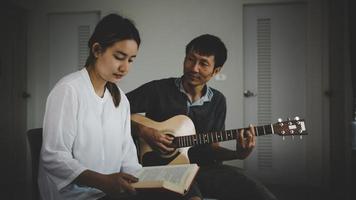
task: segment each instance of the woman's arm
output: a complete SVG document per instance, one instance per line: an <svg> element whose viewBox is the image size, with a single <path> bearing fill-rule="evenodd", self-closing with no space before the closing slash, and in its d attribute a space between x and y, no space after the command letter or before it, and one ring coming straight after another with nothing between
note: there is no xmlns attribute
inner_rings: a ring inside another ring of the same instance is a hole
<svg viewBox="0 0 356 200"><path fill-rule="evenodd" d="M77 133L77 120L76 120L78 109L78 100L76 92L70 85L62 84L63 85L58 85L52 90L47 99L46 108L43 125L43 142L41 150L40 162L46 172L47 176L51 179L56 186L58 190L62 189L69 184L82 172L87 169L83 165L73 158L72 151L73 144Z"/></svg>
<svg viewBox="0 0 356 200"><path fill-rule="evenodd" d="M106 175L90 170L84 170L73 182L80 185L84 185L89 187L93 187L99 189L108 195L112 197L116 197L120 196L124 192L128 192L133 194L135 193L135 189L131 186L131 183L137 182L139 180L137 178L129 174L123 173L115 173Z"/></svg>

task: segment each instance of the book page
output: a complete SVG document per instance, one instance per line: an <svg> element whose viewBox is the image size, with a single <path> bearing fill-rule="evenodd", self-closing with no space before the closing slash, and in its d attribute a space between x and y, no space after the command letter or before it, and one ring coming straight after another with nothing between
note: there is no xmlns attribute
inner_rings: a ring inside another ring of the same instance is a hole
<svg viewBox="0 0 356 200"><path fill-rule="evenodd" d="M139 181L168 181L175 184L179 185L185 181L190 169L191 165L172 165L170 166L164 166L146 167L142 168L142 170L136 174L136 177L139 178Z"/></svg>

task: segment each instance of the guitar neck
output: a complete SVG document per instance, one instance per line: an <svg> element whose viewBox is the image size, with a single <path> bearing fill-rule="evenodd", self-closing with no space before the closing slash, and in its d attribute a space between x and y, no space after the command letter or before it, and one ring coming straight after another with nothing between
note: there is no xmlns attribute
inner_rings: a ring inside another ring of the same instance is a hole
<svg viewBox="0 0 356 200"><path fill-rule="evenodd" d="M173 144L176 148L187 147L198 145L209 144L217 142L219 142L231 140L235 140L238 136L238 132L243 129L246 130L250 129L248 128L242 128L240 129L235 129L220 131L190 135L175 137ZM271 125L258 126L254 127L256 136L274 134L273 126L270 124Z"/></svg>

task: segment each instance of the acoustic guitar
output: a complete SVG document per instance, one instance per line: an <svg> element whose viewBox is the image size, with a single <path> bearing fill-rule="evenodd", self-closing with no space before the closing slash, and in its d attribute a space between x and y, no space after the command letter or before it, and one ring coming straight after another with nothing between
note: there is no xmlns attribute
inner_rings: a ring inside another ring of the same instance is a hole
<svg viewBox="0 0 356 200"><path fill-rule="evenodd" d="M242 129L248 130L249 128L234 129L228 130L196 134L194 125L190 118L184 115L178 115L162 122L157 122L146 117L140 114L135 114L131 116L131 120L146 126L159 130L163 134L167 134L174 137L172 144L172 146L175 150L171 152L163 152L150 146L141 138L139 143L139 155L141 163L145 166L178 164L185 164L189 163L188 151L191 146L207 144L231 140L235 140L238 136L238 132ZM267 125L257 126L254 127L256 136L272 135L289 136L298 136L307 135L305 121L297 117L292 120L284 121L279 119L277 123Z"/></svg>

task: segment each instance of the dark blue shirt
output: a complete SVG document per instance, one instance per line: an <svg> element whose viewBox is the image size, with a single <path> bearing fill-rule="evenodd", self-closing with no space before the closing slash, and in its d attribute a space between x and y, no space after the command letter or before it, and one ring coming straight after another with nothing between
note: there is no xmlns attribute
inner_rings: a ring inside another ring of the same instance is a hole
<svg viewBox="0 0 356 200"><path fill-rule="evenodd" d="M180 78L166 78L168 79L155 80L147 83L128 93L127 97L129 100L131 108L131 113L146 113L146 116L151 119L157 121L164 121L174 116L182 114L188 116L194 123L197 134L225 130L226 104L226 99L222 93L210 87L205 86L204 91L204 95L198 103L190 101L180 83ZM213 156L210 145L201 145L193 147L189 151L189 157L191 161L200 165L207 165L215 163L217 162Z"/></svg>

